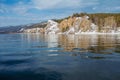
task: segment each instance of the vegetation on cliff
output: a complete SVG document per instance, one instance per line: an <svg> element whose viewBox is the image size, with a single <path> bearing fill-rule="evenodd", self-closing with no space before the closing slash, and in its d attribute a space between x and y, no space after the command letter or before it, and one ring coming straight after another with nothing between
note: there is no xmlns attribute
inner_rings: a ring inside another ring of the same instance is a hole
<svg viewBox="0 0 120 80"><path fill-rule="evenodd" d="M77 17L82 17L87 15L88 17L89 15L89 21L87 21L87 22L91 23L89 22L93 23L98 26L98 31L100 31L100 32L104 30L106 32L110 30L108 29L115 30L118 28L116 27L120 27L120 13L96 13L90 14L86 13L82 13L78 14L80 13L76 13L71 16L64 18L65 19L53 20L59 23L62 23L66 21L64 20L68 20L69 23L69 19ZM63 28L62 31L66 31L69 27L68 28L69 24L68 26L66 25L67 26ZM87 24L85 20L82 20L84 21L82 22Z"/></svg>
<svg viewBox="0 0 120 80"><path fill-rule="evenodd" d="M48 20L48 22L38 24L34 25L33 24L31 30L30 28L26 30L23 31L28 32L36 32L51 33L59 33L59 32L70 34L68 33L72 34L85 33L83 32L87 33L85 32L91 33L98 32L105 33L109 33L120 32L120 13L96 13L92 14L84 13L77 14L79 13L77 13L73 14L73 15L62 19L58 19Z"/></svg>
<svg viewBox="0 0 120 80"><path fill-rule="evenodd" d="M102 28L103 28L108 26L115 30L117 28L115 27L120 27L120 13L95 13L93 14L81 13L80 14L76 13L77 14L73 14L72 17L80 17L86 15L88 15L90 20L97 25L98 25L100 31Z"/></svg>

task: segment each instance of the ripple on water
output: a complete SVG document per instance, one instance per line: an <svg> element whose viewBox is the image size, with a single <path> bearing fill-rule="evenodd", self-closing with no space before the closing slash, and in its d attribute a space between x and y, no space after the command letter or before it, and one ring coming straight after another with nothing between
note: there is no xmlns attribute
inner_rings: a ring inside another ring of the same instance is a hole
<svg viewBox="0 0 120 80"><path fill-rule="evenodd" d="M8 79L15 80L62 80L62 73L56 71L50 70L46 68L42 68L42 67L38 69L33 71L34 70L25 70L24 72L10 71L12 72L4 71L1 73L0 71L0 79L3 80L10 80Z"/></svg>
<svg viewBox="0 0 120 80"><path fill-rule="evenodd" d="M0 64L3 65L9 66L10 65L14 65L22 63L26 63L28 60L11 60L7 61L0 61Z"/></svg>
<svg viewBox="0 0 120 80"><path fill-rule="evenodd" d="M6 55L1 55L0 58L0 64L2 65L6 65L7 66L19 64L23 63L27 63L30 62L31 56L30 55L20 54L4 54Z"/></svg>
<svg viewBox="0 0 120 80"><path fill-rule="evenodd" d="M94 80L98 80L114 78L110 80L117 80L116 78L120 79L120 51L120 39L116 40L117 37L102 36L87 36L87 35L71 37L59 35L57 40L55 37L43 38L38 35L35 34L31 35L27 34L27 35L20 34L20 35L15 34L13 37L12 34L11 35L5 36L0 37L0 42L1 40L0 47L0 80L51 80L88 80L92 78ZM64 75L61 73L59 72L62 72L66 74ZM62 77L66 77L66 79L62 79ZM14 41L17 40L19 41Z"/></svg>
<svg viewBox="0 0 120 80"><path fill-rule="evenodd" d="M48 56L58 56L60 54L48 54Z"/></svg>
<svg viewBox="0 0 120 80"><path fill-rule="evenodd" d="M82 48L73 48L72 51L75 52L82 52L80 53L84 52L87 52L89 50Z"/></svg>

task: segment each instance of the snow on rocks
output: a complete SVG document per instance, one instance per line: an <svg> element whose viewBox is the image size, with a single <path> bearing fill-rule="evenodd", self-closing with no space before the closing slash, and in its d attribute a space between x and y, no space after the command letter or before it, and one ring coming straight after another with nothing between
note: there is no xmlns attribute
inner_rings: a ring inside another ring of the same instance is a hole
<svg viewBox="0 0 120 80"><path fill-rule="evenodd" d="M58 23L52 20L48 20L47 26L45 28L45 34L54 34L58 32L59 31L58 24Z"/></svg>

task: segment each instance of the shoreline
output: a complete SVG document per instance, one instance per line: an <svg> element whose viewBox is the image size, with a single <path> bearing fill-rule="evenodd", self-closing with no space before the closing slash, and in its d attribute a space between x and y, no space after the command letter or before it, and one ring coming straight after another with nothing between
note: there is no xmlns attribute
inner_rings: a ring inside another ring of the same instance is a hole
<svg viewBox="0 0 120 80"><path fill-rule="evenodd" d="M47 35L54 34L58 35L56 34L61 35L59 34L66 35L82 35L80 34L87 35L105 35L110 34L111 35L120 34L120 32L112 33L102 33L98 32L94 33L85 32L81 33L76 33L72 34L68 33L70 34L64 33L22 33L25 34L44 34ZM9 34L9 33L8 32L8 34ZM14 34L15 34L15 33L14 32ZM21 33L20 32L20 34L21 34Z"/></svg>
<svg viewBox="0 0 120 80"><path fill-rule="evenodd" d="M89 34L92 35L104 35L109 34L113 35L116 34L120 34L120 32L112 33L104 33L96 32L94 33L85 32L81 33L74 33L73 35L78 35L84 34L89 35ZM71 35L73 34L60 33L56 33L59 34L60 34ZM52 34L51 32L50 34Z"/></svg>

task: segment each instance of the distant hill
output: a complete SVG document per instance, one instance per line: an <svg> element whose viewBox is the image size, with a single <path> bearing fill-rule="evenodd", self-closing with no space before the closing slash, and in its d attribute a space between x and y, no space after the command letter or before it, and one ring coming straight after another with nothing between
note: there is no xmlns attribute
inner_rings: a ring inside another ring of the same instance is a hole
<svg viewBox="0 0 120 80"><path fill-rule="evenodd" d="M23 27L21 26L10 26L6 27L0 27L0 33L14 33L19 32L19 30Z"/></svg>
<svg viewBox="0 0 120 80"><path fill-rule="evenodd" d="M14 26L0 27L0 34L9 33L21 33L22 31L22 29L26 29L37 28L44 28L46 26L46 22L43 22L39 23L32 24L24 25Z"/></svg>

